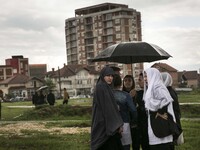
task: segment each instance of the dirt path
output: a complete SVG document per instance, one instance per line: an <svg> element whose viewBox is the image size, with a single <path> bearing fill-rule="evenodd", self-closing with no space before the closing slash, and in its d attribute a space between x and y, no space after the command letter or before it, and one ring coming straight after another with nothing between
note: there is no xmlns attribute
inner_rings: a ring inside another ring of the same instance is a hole
<svg viewBox="0 0 200 150"><path fill-rule="evenodd" d="M83 128L75 127L47 127L45 126L47 122L15 122L17 123L12 123L6 124L8 123L2 124L1 123L0 130L0 135L5 134L7 135L12 134L23 135L23 134L26 130L31 131L50 132L52 134L73 134L85 132L90 132L90 128L88 127Z"/></svg>

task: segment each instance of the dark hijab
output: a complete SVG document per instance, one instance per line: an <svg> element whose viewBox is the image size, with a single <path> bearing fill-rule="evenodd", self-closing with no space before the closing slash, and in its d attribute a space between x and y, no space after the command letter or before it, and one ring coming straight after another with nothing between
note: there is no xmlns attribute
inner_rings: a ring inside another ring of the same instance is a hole
<svg viewBox="0 0 200 150"><path fill-rule="evenodd" d="M107 66L101 70L99 79L98 79L94 93L93 101L92 114L91 138L91 149L94 150L98 149L100 147L107 141L110 136L114 135L117 131L123 124L122 118L121 117L115 100L114 97L111 86L107 84L105 80L104 79L105 76L110 75L114 75L114 73L113 69Z"/></svg>

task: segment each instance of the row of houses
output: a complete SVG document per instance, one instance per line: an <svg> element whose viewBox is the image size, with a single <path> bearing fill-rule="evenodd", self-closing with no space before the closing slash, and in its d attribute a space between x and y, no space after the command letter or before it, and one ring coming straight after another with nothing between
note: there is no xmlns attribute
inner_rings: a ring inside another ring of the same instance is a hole
<svg viewBox="0 0 200 150"><path fill-rule="evenodd" d="M54 85L53 91L56 97L58 97L62 96L63 92L63 88L66 88L69 93L70 96L85 95L91 95L92 92L99 75L99 72L95 71L94 67L90 67L85 65L67 65L63 64L65 65L61 68L57 70L51 69L53 70L48 72L43 75L43 78L33 77L28 76L23 74L17 74L7 79L0 82L0 89L3 93L4 97L8 95L26 97L24 98L31 99L32 95L36 90L45 85L47 80L51 80Z"/></svg>
<svg viewBox="0 0 200 150"><path fill-rule="evenodd" d="M42 86L46 84L45 80L50 80L55 85L53 91L56 97L62 96L63 88L66 88L69 93L71 97L79 95L92 95L95 84L99 76L99 72L94 69L93 67L85 65L66 65L64 64L62 68L56 70L54 69L44 74L42 78L35 77L31 77L23 74L16 74L9 78L0 82L0 90L3 92L4 96L11 94L15 96L21 96L30 99L33 93ZM162 72L169 72L173 79L173 88L182 87L187 87L195 89L200 87L200 76L197 71L182 71L180 72L167 64L163 63L156 63L151 67L156 67ZM137 84L137 79L136 82Z"/></svg>
<svg viewBox="0 0 200 150"><path fill-rule="evenodd" d="M90 94L94 92L93 91L95 84L97 81L99 76L99 72L94 69L93 67L85 65L65 65L64 63L64 65L62 68L55 71L54 69L51 71L46 73L45 78L46 79L51 79L56 86L54 92L57 96L61 93L62 93L64 87L66 88L68 92L71 97L79 95L92 95Z"/></svg>
<svg viewBox="0 0 200 150"><path fill-rule="evenodd" d="M151 66L154 67L158 69L159 69L160 72L167 72L172 76L173 80L173 87L176 88L191 88L193 89L200 88L200 75L196 70L190 71L179 71L171 66L165 63L156 63Z"/></svg>

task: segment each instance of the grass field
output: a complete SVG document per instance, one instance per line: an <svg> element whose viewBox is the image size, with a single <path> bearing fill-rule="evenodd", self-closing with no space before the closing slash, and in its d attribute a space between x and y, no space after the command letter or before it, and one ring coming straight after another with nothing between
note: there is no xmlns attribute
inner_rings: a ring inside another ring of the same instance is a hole
<svg viewBox="0 0 200 150"><path fill-rule="evenodd" d="M186 93L184 94L178 94L180 104L181 103L189 103L187 102L192 103L200 103L200 93Z"/></svg>
<svg viewBox="0 0 200 150"><path fill-rule="evenodd" d="M90 132L91 116L90 111L92 100L90 99L73 99L69 101L69 106L62 106L62 100L57 100L55 107L46 106L39 108L35 109L30 107L33 106L31 102L2 103L2 120L0 123L0 150L8 149L11 150L35 150L39 149L48 150L53 150L57 149L62 150L89 150L90 138ZM200 144L200 120L191 118L200 118L200 105L182 105L181 108L183 118L188 118L181 121L183 126L185 143L180 146L176 146L176 150L199 150ZM190 102L195 103L200 102L200 94L191 94L179 94L179 102L182 103ZM29 106L28 108L19 108L16 106ZM52 115L51 113L55 113ZM35 116L38 115L39 117Z"/></svg>

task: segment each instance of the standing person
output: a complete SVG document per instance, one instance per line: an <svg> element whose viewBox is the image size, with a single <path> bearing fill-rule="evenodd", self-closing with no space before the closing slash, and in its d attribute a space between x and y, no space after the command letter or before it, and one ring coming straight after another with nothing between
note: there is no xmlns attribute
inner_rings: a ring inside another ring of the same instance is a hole
<svg viewBox="0 0 200 150"><path fill-rule="evenodd" d="M63 100L63 104L68 104L69 96L68 92L67 92L66 88L62 89L64 90L63 96L64 94Z"/></svg>
<svg viewBox="0 0 200 150"><path fill-rule="evenodd" d="M52 90L49 90L49 92L47 96L47 101L49 104L50 105L54 105L55 103L55 96L52 92Z"/></svg>
<svg viewBox="0 0 200 150"><path fill-rule="evenodd" d="M40 105L42 105L46 103L45 101L45 97L42 90L40 90L39 93L37 104Z"/></svg>
<svg viewBox="0 0 200 150"><path fill-rule="evenodd" d="M126 75L123 80L123 85L122 90L126 92L130 93L130 94L133 99L134 104L136 105L135 97L136 93L135 87L135 83L134 79L132 75Z"/></svg>
<svg viewBox="0 0 200 150"><path fill-rule="evenodd" d="M121 69L118 67L114 66L110 66L110 69L111 67L114 71L116 75L117 74L120 75L121 73L120 74Z"/></svg>
<svg viewBox="0 0 200 150"><path fill-rule="evenodd" d="M177 123L180 130L182 131L181 120L180 122L181 116L180 107L179 105L178 96L176 92L173 88L172 86L173 82L171 75L167 72L163 72L161 73L164 84L167 88L170 94L174 101L173 102L173 108L176 121L176 123ZM173 137L175 138L173 139L176 144L177 137ZM174 145L173 146L174 148Z"/></svg>
<svg viewBox="0 0 200 150"><path fill-rule="evenodd" d="M111 68L107 66L101 70L100 75L95 87L93 99L92 114L91 136L91 150L123 150L123 147L120 140L122 131L123 121L119 112L119 110L115 99L113 94L112 87L113 75L115 74L112 68Z"/></svg>
<svg viewBox="0 0 200 150"><path fill-rule="evenodd" d="M122 81L120 75L116 74L114 77L113 81L114 87L114 96L116 100L119 107L120 113L122 117L124 123L123 128L122 136L121 141L124 148L124 150L130 150L130 145L132 142L130 127L130 125L135 125L137 121L137 111L135 106L133 103L132 98L129 93L126 92L121 90ZM132 119L130 121L130 114Z"/></svg>
<svg viewBox="0 0 200 150"><path fill-rule="evenodd" d="M150 150L172 150L172 149L171 145L173 141L173 137L172 134L166 136L161 138L162 137L156 137L155 132L153 132L154 128L151 123L150 116L154 113L160 117L164 119L168 119L169 114L172 116L174 121L175 121L174 113L172 105L173 100L164 84L163 83L161 75L159 71L155 68L149 68L144 71L144 80L145 84L144 89L143 99L145 103L145 108L147 109L148 115L148 132L149 140ZM167 114L162 112L165 107L168 114L168 115ZM159 127L163 130L166 130L162 128L164 127Z"/></svg>
<svg viewBox="0 0 200 150"><path fill-rule="evenodd" d="M139 146L141 146L142 150L150 150L149 146L148 133L148 119L144 103L143 99L144 87L143 73L140 73L139 75L138 82L140 89L141 90L137 90L136 93L137 93L136 96L137 109L138 115L138 128L139 136L138 134L139 138Z"/></svg>
<svg viewBox="0 0 200 150"><path fill-rule="evenodd" d="M34 104L36 106L38 103L39 95L38 97L38 92L35 92L32 96L32 104Z"/></svg>
<svg viewBox="0 0 200 150"><path fill-rule="evenodd" d="M123 80L123 85L122 90L129 93L131 95L133 102L135 106L136 107L137 107L136 100L136 96L135 83L134 79L132 75L126 75ZM139 131L137 125L137 123L135 126L131 126L131 130L132 142L132 150L140 150L139 139Z"/></svg>

